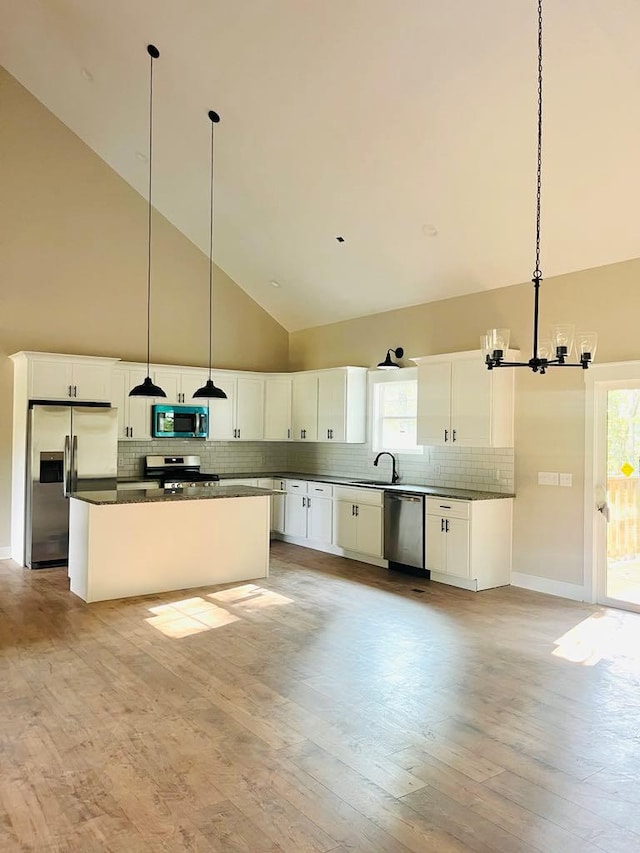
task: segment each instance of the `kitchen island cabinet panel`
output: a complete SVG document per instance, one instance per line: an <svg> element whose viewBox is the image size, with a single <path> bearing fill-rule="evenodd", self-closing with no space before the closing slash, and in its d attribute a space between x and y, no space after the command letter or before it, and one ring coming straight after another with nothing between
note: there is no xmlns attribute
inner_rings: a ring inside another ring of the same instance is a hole
<svg viewBox="0 0 640 853"><path fill-rule="evenodd" d="M269 494L212 499L176 500L158 498L156 502L125 503L96 505L79 498L70 498L69 574L71 591L87 602L134 596L267 577L268 571L269 528Z"/></svg>

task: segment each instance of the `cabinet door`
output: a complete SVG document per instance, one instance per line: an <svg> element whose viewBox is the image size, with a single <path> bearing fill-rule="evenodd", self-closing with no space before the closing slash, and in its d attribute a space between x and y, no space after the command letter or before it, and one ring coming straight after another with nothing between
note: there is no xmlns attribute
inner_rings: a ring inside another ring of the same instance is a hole
<svg viewBox="0 0 640 853"><path fill-rule="evenodd" d="M195 391L204 386L208 378L208 371L183 371L181 374L181 400L184 405L206 405L208 401L204 398L192 398Z"/></svg>
<svg viewBox="0 0 640 853"><path fill-rule="evenodd" d="M356 518L354 512L354 504L348 501L337 500L334 504L333 533L333 544L348 550L357 551Z"/></svg>
<svg viewBox="0 0 640 853"><path fill-rule="evenodd" d="M306 538L307 534L307 518L306 497L295 494L287 494L285 501L285 534L298 537Z"/></svg>
<svg viewBox="0 0 640 853"><path fill-rule="evenodd" d="M292 384L292 436L294 440L317 441L318 394L318 374L301 374L293 377Z"/></svg>
<svg viewBox="0 0 640 853"><path fill-rule="evenodd" d="M417 442L421 445L441 445L449 442L451 435L450 415L451 401L451 362L437 362L432 364L420 364L418 370Z"/></svg>
<svg viewBox="0 0 640 853"><path fill-rule="evenodd" d="M453 361L451 377L451 437L454 443L460 446L491 446L492 374L486 367L481 358L471 360Z"/></svg>
<svg viewBox="0 0 640 853"><path fill-rule="evenodd" d="M118 413L118 440L128 440L128 435L127 429L128 425L128 405L129 401L128 394L130 389L129 384L129 371L115 368L113 372L111 386L111 393L110 397L112 406L116 408Z"/></svg>
<svg viewBox="0 0 640 853"><path fill-rule="evenodd" d="M29 395L30 399L66 399L73 396L72 387L73 383L71 363L59 360L38 360L31 361L29 366L30 370Z"/></svg>
<svg viewBox="0 0 640 853"><path fill-rule="evenodd" d="M383 551L383 525L382 508L378 507L359 504L357 508L356 524L357 530L356 545L355 550L360 553L378 557L382 557Z"/></svg>
<svg viewBox="0 0 640 853"><path fill-rule="evenodd" d="M213 440L233 440L235 436L235 411L236 379L227 375L220 375L212 374L212 379L217 388L221 388L227 395L227 399L209 399L209 432L208 439Z"/></svg>
<svg viewBox="0 0 640 853"><path fill-rule="evenodd" d="M267 378L265 384L265 402L264 435L265 440L287 440L291 438L292 381L288 378Z"/></svg>
<svg viewBox="0 0 640 853"><path fill-rule="evenodd" d="M427 514L426 519L426 529L425 533L426 537L425 550L426 568L432 571L443 572L446 570L446 559L443 526L443 517Z"/></svg>
<svg viewBox="0 0 640 853"><path fill-rule="evenodd" d="M154 399L154 403L165 404L176 404L181 403L181 376L180 371L159 369L153 369L152 373L155 384L156 384L165 391L166 398L159 397Z"/></svg>
<svg viewBox="0 0 640 853"><path fill-rule="evenodd" d="M320 373L318 377L318 432L317 436L319 441L346 441L346 408L347 376L345 371L336 370L325 373Z"/></svg>
<svg viewBox="0 0 640 853"><path fill-rule="evenodd" d="M113 363L102 364L98 363L73 362L72 367L72 383L74 387L74 399L99 402L110 401L111 381L113 370Z"/></svg>
<svg viewBox="0 0 640 853"><path fill-rule="evenodd" d="M236 395L236 416L235 425L237 438L244 440L262 440L264 435L264 380L260 378L254 378L238 377Z"/></svg>
<svg viewBox="0 0 640 853"><path fill-rule="evenodd" d="M332 539L332 515L333 501L328 498L322 498L315 497L311 498L307 498L307 537L318 542L331 543Z"/></svg>
<svg viewBox="0 0 640 853"><path fill-rule="evenodd" d="M455 518L445 518L446 531L443 535L446 549L446 573L465 578L470 577L469 544L469 522L463 519Z"/></svg>
<svg viewBox="0 0 640 853"><path fill-rule="evenodd" d="M128 396L129 390L143 382L146 376L146 370L127 370L128 380L126 393L127 407L127 422L129 429L129 438L135 440L149 440L151 436L151 406L154 401L150 398Z"/></svg>

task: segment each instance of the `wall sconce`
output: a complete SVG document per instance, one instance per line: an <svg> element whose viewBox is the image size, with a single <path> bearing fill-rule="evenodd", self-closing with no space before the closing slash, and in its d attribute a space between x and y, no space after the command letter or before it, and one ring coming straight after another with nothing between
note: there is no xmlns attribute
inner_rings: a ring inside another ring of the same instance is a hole
<svg viewBox="0 0 640 853"><path fill-rule="evenodd" d="M392 360L390 354L393 352L396 358L401 359L404 355L404 350L401 346L395 349L391 348L388 350L384 361L378 363L377 368L384 370L400 369L400 365Z"/></svg>

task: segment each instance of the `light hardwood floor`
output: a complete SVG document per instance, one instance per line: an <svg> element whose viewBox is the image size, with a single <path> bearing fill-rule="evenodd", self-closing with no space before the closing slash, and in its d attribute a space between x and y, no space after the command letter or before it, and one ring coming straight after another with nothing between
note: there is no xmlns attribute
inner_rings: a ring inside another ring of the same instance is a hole
<svg viewBox="0 0 640 853"><path fill-rule="evenodd" d="M307 852L546 851L554 853L640 851L640 617L509 588L474 594L277 542L272 548L272 574L268 580L86 606L67 591L65 570L31 572L0 562L0 851L15 851L222 851L226 853Z"/></svg>

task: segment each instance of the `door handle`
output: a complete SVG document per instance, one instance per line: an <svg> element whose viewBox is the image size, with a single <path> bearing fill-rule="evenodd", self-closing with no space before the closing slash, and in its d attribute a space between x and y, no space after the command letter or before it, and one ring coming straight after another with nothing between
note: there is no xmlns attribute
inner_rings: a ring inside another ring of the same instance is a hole
<svg viewBox="0 0 640 853"><path fill-rule="evenodd" d="M68 396L71 397L72 397L72 387L70 384L68 387Z"/></svg>
<svg viewBox="0 0 640 853"><path fill-rule="evenodd" d="M357 504L355 507L355 514L357 518L359 515L359 507Z"/></svg>
<svg viewBox="0 0 640 853"><path fill-rule="evenodd" d="M352 516L355 516L355 505L352 505Z"/></svg>
<svg viewBox="0 0 640 853"><path fill-rule="evenodd" d="M302 507L305 508L306 506L306 499L304 496L302 499Z"/></svg>
<svg viewBox="0 0 640 853"><path fill-rule="evenodd" d="M64 442L63 469L63 493L65 498L69 496L70 474L70 436L66 434Z"/></svg>
<svg viewBox="0 0 640 853"><path fill-rule="evenodd" d="M452 431L452 442L455 442L456 440L456 431L454 428Z"/></svg>
<svg viewBox="0 0 640 853"><path fill-rule="evenodd" d="M610 514L609 507L606 501L597 504L597 509L605 518L608 524L610 518Z"/></svg>
<svg viewBox="0 0 640 853"><path fill-rule="evenodd" d="M449 532L450 525L448 520L445 520L445 532Z"/></svg>
<svg viewBox="0 0 640 853"><path fill-rule="evenodd" d="M444 438L445 444L448 440L448 434L449 430L447 429L445 429L444 432Z"/></svg>
<svg viewBox="0 0 640 853"><path fill-rule="evenodd" d="M291 430L289 427L287 430L287 438L290 439L291 437Z"/></svg>
<svg viewBox="0 0 640 853"><path fill-rule="evenodd" d="M78 472L77 462L78 444L78 440L76 435L74 435L72 440L71 451L71 488L75 491L77 490Z"/></svg>
<svg viewBox="0 0 640 853"><path fill-rule="evenodd" d="M441 518L441 532L444 532L444 519Z"/></svg>
<svg viewBox="0 0 640 853"><path fill-rule="evenodd" d="M311 507L311 503L310 498L307 498L307 508L309 508Z"/></svg>

